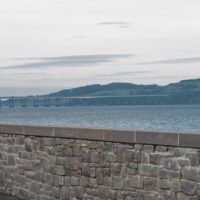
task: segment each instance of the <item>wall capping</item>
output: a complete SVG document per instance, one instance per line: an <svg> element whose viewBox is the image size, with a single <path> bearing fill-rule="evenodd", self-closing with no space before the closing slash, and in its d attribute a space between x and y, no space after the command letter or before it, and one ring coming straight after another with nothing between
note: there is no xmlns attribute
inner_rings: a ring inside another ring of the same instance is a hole
<svg viewBox="0 0 200 200"><path fill-rule="evenodd" d="M194 148L200 148L200 133L190 133L170 132L148 131L137 130L121 129L116 129L94 128L85 128L73 127L51 126L42 126L24 125L4 124L0 124L0 134L9 134L31 136L44 137L63 138L67 138L85 140L89 140L113 142L135 144L133 143L142 144L150 144L157 145L172 146Z"/></svg>

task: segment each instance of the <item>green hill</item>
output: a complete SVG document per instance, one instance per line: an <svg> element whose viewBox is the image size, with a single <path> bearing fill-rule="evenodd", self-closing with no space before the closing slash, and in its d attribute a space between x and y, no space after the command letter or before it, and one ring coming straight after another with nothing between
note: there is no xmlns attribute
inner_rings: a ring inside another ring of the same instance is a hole
<svg viewBox="0 0 200 200"><path fill-rule="evenodd" d="M194 94L200 94L200 79L194 79L192 80L184 80L176 83L172 83L165 86L153 85L140 85L129 83L112 83L105 85L96 84L70 89L64 90L54 93L45 96L58 97L74 97L95 96L124 96L145 95L178 95L183 94L181 95Z"/></svg>
<svg viewBox="0 0 200 200"><path fill-rule="evenodd" d="M46 95L48 97L79 97L77 98L72 98L68 101L63 104L66 105L74 106L79 105L125 105L160 105L193 104L200 104L200 79L195 79L193 80L184 80L176 83L172 83L164 86L154 85L140 85L129 83L112 83L105 85L101 85L97 84L80 87L72 89L63 90L52 94Z"/></svg>

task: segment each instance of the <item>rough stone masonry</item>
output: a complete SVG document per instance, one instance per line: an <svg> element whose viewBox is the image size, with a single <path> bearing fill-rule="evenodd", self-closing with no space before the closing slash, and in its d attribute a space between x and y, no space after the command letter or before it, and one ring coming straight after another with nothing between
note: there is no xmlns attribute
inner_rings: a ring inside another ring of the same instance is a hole
<svg viewBox="0 0 200 200"><path fill-rule="evenodd" d="M0 193L11 195L24 200L126 200L200 200L200 148L195 148L181 147L177 145L141 144L134 142L125 142L119 135L123 135L123 131L110 133L110 139L105 140L105 134L109 134L104 131L103 139L84 139L85 135L73 136L72 132L68 135L70 129L66 129L66 138L64 132L60 130L60 136L55 136L55 130L53 130L54 136L45 136L47 133L39 135L39 131L24 131L18 132L16 127L9 126L6 130L2 125L0 137ZM83 131L90 133L90 130ZM128 139L131 140L130 134ZM120 140L123 142L117 141L113 140Z"/></svg>

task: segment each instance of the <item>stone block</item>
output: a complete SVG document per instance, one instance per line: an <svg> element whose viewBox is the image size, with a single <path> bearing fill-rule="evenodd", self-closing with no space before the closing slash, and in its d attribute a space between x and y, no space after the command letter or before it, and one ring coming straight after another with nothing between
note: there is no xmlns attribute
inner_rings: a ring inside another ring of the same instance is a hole
<svg viewBox="0 0 200 200"><path fill-rule="evenodd" d="M145 164L149 164L149 153L141 152L141 163Z"/></svg>
<svg viewBox="0 0 200 200"><path fill-rule="evenodd" d="M174 179L181 179L181 174L182 176L181 171L174 171L170 170L168 171L169 173L169 179L173 178Z"/></svg>
<svg viewBox="0 0 200 200"><path fill-rule="evenodd" d="M69 191L67 186L63 186L61 189L60 194L60 199L63 200L69 200Z"/></svg>
<svg viewBox="0 0 200 200"><path fill-rule="evenodd" d="M197 184L194 182L189 181L185 180L182 180L181 183L181 191L186 194L190 195L194 195L197 189Z"/></svg>
<svg viewBox="0 0 200 200"><path fill-rule="evenodd" d="M39 193L40 189L40 184L39 186L38 182L34 182L36 181L32 182L31 181L30 187L30 191L35 194Z"/></svg>
<svg viewBox="0 0 200 200"><path fill-rule="evenodd" d="M153 153L154 151L154 146L152 145L144 145L143 148L143 152L149 153Z"/></svg>
<svg viewBox="0 0 200 200"><path fill-rule="evenodd" d="M155 151L158 152L167 152L168 150L169 149L165 146L156 146L156 147Z"/></svg>
<svg viewBox="0 0 200 200"><path fill-rule="evenodd" d="M161 168L159 171L159 178L162 179L167 179L169 176L169 170L165 169L166 168Z"/></svg>
<svg viewBox="0 0 200 200"><path fill-rule="evenodd" d="M155 154L149 154L149 163L155 165L160 165L161 164L161 160L162 158L161 154L157 154L153 153Z"/></svg>
<svg viewBox="0 0 200 200"><path fill-rule="evenodd" d="M185 156L185 157L189 159L191 163L191 166L198 167L200 163L200 156L199 152L192 152L188 151Z"/></svg>
<svg viewBox="0 0 200 200"><path fill-rule="evenodd" d="M99 189L99 197L105 199L116 200L116 191L111 189L108 187L104 186L100 186Z"/></svg>
<svg viewBox="0 0 200 200"><path fill-rule="evenodd" d="M113 187L113 177L104 177L103 180L103 185L110 187Z"/></svg>
<svg viewBox="0 0 200 200"><path fill-rule="evenodd" d="M167 179L160 179L159 182L159 188L164 189L169 189L170 187L170 181Z"/></svg>
<svg viewBox="0 0 200 200"><path fill-rule="evenodd" d="M102 185L104 181L103 176L102 169L100 168L99 167L96 171L96 177L97 183L98 185Z"/></svg>
<svg viewBox="0 0 200 200"><path fill-rule="evenodd" d="M81 155L82 161L87 163L91 162L91 151L88 149L86 149L82 148L81 153Z"/></svg>
<svg viewBox="0 0 200 200"><path fill-rule="evenodd" d="M104 177L109 176L110 176L111 172L111 169L109 168L102 168L102 172Z"/></svg>
<svg viewBox="0 0 200 200"><path fill-rule="evenodd" d="M90 176L90 167L88 163L83 163L82 166L82 175L88 177Z"/></svg>
<svg viewBox="0 0 200 200"><path fill-rule="evenodd" d="M84 187L80 186L76 186L78 187L75 187L75 192L77 200L78 199L82 199L84 194Z"/></svg>
<svg viewBox="0 0 200 200"><path fill-rule="evenodd" d="M81 158L75 157L71 157L70 160L69 164L69 168L73 170L78 170L79 169L80 159Z"/></svg>
<svg viewBox="0 0 200 200"><path fill-rule="evenodd" d="M129 175L133 175L137 174L138 170L133 168L126 168L126 173Z"/></svg>
<svg viewBox="0 0 200 200"><path fill-rule="evenodd" d="M124 181L122 177L118 176L114 176L113 183L113 188L117 190L122 190L124 187Z"/></svg>
<svg viewBox="0 0 200 200"><path fill-rule="evenodd" d="M91 155L91 162L94 163L98 163L99 161L99 153L97 152L92 152Z"/></svg>
<svg viewBox="0 0 200 200"><path fill-rule="evenodd" d="M179 166L181 167L190 166L191 164L191 163L189 159L180 157L181 158L177 158Z"/></svg>
<svg viewBox="0 0 200 200"><path fill-rule="evenodd" d="M160 169L159 166L147 164L139 164L138 167L138 171L140 175L153 177L157 177L159 173Z"/></svg>
<svg viewBox="0 0 200 200"><path fill-rule="evenodd" d="M139 188L142 189L143 187L143 177L138 175L135 175L131 176L127 176L125 179L125 187L135 188Z"/></svg>
<svg viewBox="0 0 200 200"><path fill-rule="evenodd" d="M30 139L28 138L26 138L25 141L25 151L30 152L32 152L32 143Z"/></svg>
<svg viewBox="0 0 200 200"><path fill-rule="evenodd" d="M90 177L94 178L95 176L96 178L96 168L91 167L90 170Z"/></svg>
<svg viewBox="0 0 200 200"><path fill-rule="evenodd" d="M96 178L89 178L89 187L92 188L97 188L97 182Z"/></svg>
<svg viewBox="0 0 200 200"><path fill-rule="evenodd" d="M116 154L115 154L111 152L107 152L105 156L106 161L109 162L116 162L117 159Z"/></svg>
<svg viewBox="0 0 200 200"><path fill-rule="evenodd" d="M24 160L24 170L31 171L33 171L33 166L32 161L28 160Z"/></svg>
<svg viewBox="0 0 200 200"><path fill-rule="evenodd" d="M148 191L158 191L158 187L159 183L158 184L158 179L153 177L144 177L144 189Z"/></svg>
<svg viewBox="0 0 200 200"><path fill-rule="evenodd" d="M111 163L111 171L110 169L111 175L118 176L120 175L121 171L121 163Z"/></svg>
<svg viewBox="0 0 200 200"><path fill-rule="evenodd" d="M72 177L74 176L70 177L70 185L72 186L76 186L80 185L80 181L79 177L74 177L76 176Z"/></svg>
<svg viewBox="0 0 200 200"><path fill-rule="evenodd" d="M73 145L72 152L73 156L80 156L81 154L81 150L80 145Z"/></svg>
<svg viewBox="0 0 200 200"><path fill-rule="evenodd" d="M56 187L53 187L52 192L52 196L55 198L59 198L60 196L60 189Z"/></svg>
<svg viewBox="0 0 200 200"><path fill-rule="evenodd" d="M65 154L65 147L62 145L56 145L54 149L55 151L55 155L58 156L63 156L64 158Z"/></svg>
<svg viewBox="0 0 200 200"><path fill-rule="evenodd" d="M7 163L9 166L14 166L15 164L15 155L8 155L7 160L8 158Z"/></svg>
<svg viewBox="0 0 200 200"><path fill-rule="evenodd" d="M81 176L80 179L80 186L84 187L88 187L89 185L89 178L84 176Z"/></svg>
<svg viewBox="0 0 200 200"><path fill-rule="evenodd" d="M176 171L180 168L179 167L177 159L173 158L166 158L162 160L162 163L166 169Z"/></svg>
<svg viewBox="0 0 200 200"><path fill-rule="evenodd" d="M181 190L181 183L180 185L181 180L179 179L171 179L170 182L170 187L171 191L178 192L182 191Z"/></svg>
<svg viewBox="0 0 200 200"><path fill-rule="evenodd" d="M169 147L169 151L171 154L171 155L175 157L179 157L184 156L187 150L186 148L174 147Z"/></svg>
<svg viewBox="0 0 200 200"><path fill-rule="evenodd" d="M19 154L18 154L20 159L24 159L31 160L32 158L32 154L29 152L24 151L20 151Z"/></svg>
<svg viewBox="0 0 200 200"><path fill-rule="evenodd" d="M72 156L72 148L69 148L68 146L64 148L64 156Z"/></svg>
<svg viewBox="0 0 200 200"><path fill-rule="evenodd" d="M199 200L199 197L195 197L187 195L182 193L178 193L177 196L177 200Z"/></svg>
<svg viewBox="0 0 200 200"><path fill-rule="evenodd" d="M184 179L190 180L193 181L200 182L200 168L198 167L184 167L182 171L182 175Z"/></svg>
<svg viewBox="0 0 200 200"><path fill-rule="evenodd" d="M55 175L62 175L60 176L65 175L65 171L64 166L60 165L54 165L50 166L50 173L54 174Z"/></svg>

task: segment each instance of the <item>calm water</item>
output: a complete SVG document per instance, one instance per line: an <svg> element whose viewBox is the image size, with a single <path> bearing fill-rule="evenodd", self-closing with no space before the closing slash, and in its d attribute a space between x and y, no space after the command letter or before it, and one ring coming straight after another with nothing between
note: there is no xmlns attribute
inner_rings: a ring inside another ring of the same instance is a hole
<svg viewBox="0 0 200 200"><path fill-rule="evenodd" d="M43 125L61 125L68 126L91 127L123 128L132 128L148 130L158 130L192 132L200 132L200 105L194 105L190 106L103 106L95 107L97 106L85 107L60 107L38 108L16 108L0 109L0 123L24 124Z"/></svg>

